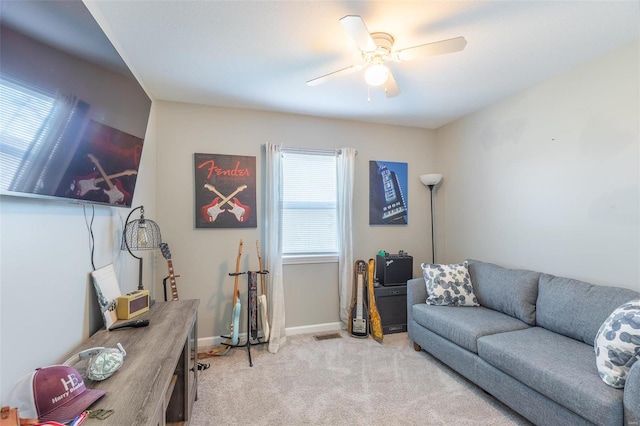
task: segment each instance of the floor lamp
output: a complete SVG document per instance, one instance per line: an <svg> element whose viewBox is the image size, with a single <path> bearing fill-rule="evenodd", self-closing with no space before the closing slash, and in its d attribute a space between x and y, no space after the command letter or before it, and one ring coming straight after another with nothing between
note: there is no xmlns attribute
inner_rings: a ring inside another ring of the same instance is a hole
<svg viewBox="0 0 640 426"><path fill-rule="evenodd" d="M435 247L434 224L434 212L433 199L434 195L433 191L435 186L442 180L442 174L425 174L420 176L420 179L423 184L428 187L430 191L431 211L431 228L432 250L432 264L435 264Z"/></svg>
<svg viewBox="0 0 640 426"><path fill-rule="evenodd" d="M159 226L153 220L145 219L143 205L132 209L125 222L121 247L121 250L127 250L131 255L139 261L139 281L138 290L144 290L142 276L143 272L143 258L135 255L132 251L145 250L153 250L157 249L162 241ZM132 215L136 210L140 210L140 219L129 220Z"/></svg>

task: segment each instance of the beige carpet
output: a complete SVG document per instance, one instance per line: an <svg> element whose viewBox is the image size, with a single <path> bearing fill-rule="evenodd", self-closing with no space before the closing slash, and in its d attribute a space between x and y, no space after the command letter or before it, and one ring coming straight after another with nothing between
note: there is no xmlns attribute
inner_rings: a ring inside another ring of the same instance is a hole
<svg viewBox="0 0 640 426"><path fill-rule="evenodd" d="M235 348L228 355L200 360L211 364L210 368L200 372L198 394L191 425L475 425L529 425L526 421L436 360L426 353L414 351L406 333L385 335L382 345L372 339L355 339L343 331L338 339L316 340L313 335L297 335L288 337L286 345L276 354L267 353L265 346L251 346L254 367L249 367L246 348Z"/></svg>

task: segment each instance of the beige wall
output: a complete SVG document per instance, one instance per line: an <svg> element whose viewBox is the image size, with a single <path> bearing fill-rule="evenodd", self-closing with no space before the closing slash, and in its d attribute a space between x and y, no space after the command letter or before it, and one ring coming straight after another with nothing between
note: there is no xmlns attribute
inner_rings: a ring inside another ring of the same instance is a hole
<svg viewBox="0 0 640 426"><path fill-rule="evenodd" d="M592 283L640 289L639 128L639 45L635 43L554 78L437 130L438 166L446 177L437 197L440 230L436 230L443 261L452 262L472 258L586 280Z"/></svg>
<svg viewBox="0 0 640 426"><path fill-rule="evenodd" d="M469 257L583 279L591 282L639 289L639 146L638 47L636 43L437 130L437 148L436 132L411 128L365 124L292 115L161 102L154 102L133 205L145 204L146 216L159 222L165 239L171 246L181 299L200 298L200 338L227 333L232 281L227 275L234 266L238 240L242 237L250 248L262 230L194 230L193 152L254 155L261 173L261 145L269 141L291 146L325 148L348 146L357 148L355 256L366 259L382 248L395 253L401 248L414 255L414 276L420 275L419 263L431 258L428 192L418 181L419 174L441 172L445 176L436 198L440 262L454 262ZM9 197L0 197L0 384L2 401L18 378L34 368L62 361L62 357L100 326L89 276L91 269L87 229L81 206ZM337 322L337 264L284 266L288 328ZM368 224L368 160L409 162L409 226L371 228ZM119 248L122 225L128 210L97 206L93 228L96 239L96 267L114 262L123 292L132 291L137 286L137 263ZM161 278L166 275L166 263L159 253L145 253L145 283L161 298ZM257 260L252 250L247 250L242 269L255 268Z"/></svg>
<svg viewBox="0 0 640 426"><path fill-rule="evenodd" d="M393 252L403 249L415 256L414 274L420 275L419 263L430 257L430 238L428 224L428 190L419 182L418 175L435 170L434 131L422 129L369 124L292 115L164 102L158 102L158 161L157 165L158 219L165 240L170 245L175 273L182 275L177 281L180 298L201 298L199 332L201 339L228 333L233 284L228 272L234 272L239 238L245 240L241 271L259 268L254 243L261 236L264 212L258 212L258 229L194 229L194 152L255 156L258 170L258 206L262 205L261 181L264 144L268 142L282 143L286 146L329 149L350 146L358 150L356 165L354 234L356 258L369 259L382 249ZM338 322L337 263L305 265L284 265L286 315L286 327L299 327ZM402 226L368 226L368 164L370 160L408 162L409 178L408 188L409 224ZM240 279L242 301L246 300L246 277ZM167 275L166 265L158 261L158 276Z"/></svg>
<svg viewBox="0 0 640 426"><path fill-rule="evenodd" d="M1 400L5 401L8 393L19 378L38 367L64 362L71 350L103 326L90 273L92 271L88 225L92 216L93 208L65 202L0 196L0 374ZM97 269L113 262L122 292L126 293L136 289L138 280L138 263L125 251L119 250L123 225L130 210L96 205L92 228L95 239L94 263ZM155 111L152 107L133 203L134 207L143 204L148 218L155 217ZM145 259L144 283L148 287L155 279L152 265L153 255L149 252L139 252Z"/></svg>

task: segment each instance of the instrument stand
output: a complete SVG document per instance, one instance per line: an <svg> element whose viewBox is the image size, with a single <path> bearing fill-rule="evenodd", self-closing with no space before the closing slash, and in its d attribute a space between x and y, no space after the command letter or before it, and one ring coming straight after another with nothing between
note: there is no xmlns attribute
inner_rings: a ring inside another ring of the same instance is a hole
<svg viewBox="0 0 640 426"><path fill-rule="evenodd" d="M248 278L247 283L247 341L243 344L233 345L225 343L221 344L231 348L237 348L246 347L248 356L249 366L253 368L253 364L251 354L251 346L262 345L267 343L267 342L256 339L255 343L251 343L251 310L252 312L251 303L251 273L262 274L268 274L269 272L265 270L260 271L250 271L238 273L229 273L229 276L234 276L246 274ZM257 316L257 306L255 306L254 311ZM231 337L225 336L220 336L228 339ZM257 301L253 302L257 305Z"/></svg>
<svg viewBox="0 0 640 426"><path fill-rule="evenodd" d="M164 302L165 301L166 303L168 301L167 296L167 280L171 277L169 276L168 276L163 279ZM179 275L174 275L174 278L178 278L181 276Z"/></svg>
<svg viewBox="0 0 640 426"><path fill-rule="evenodd" d="M164 297L164 301L166 302L168 301L167 296L167 281L169 278L169 276L168 276L163 279L163 285Z"/></svg>

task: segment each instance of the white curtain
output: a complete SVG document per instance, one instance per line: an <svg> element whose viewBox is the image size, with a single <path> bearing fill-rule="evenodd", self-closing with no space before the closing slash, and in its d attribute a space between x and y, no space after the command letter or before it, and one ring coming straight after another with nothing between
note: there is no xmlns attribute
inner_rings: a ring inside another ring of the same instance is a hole
<svg viewBox="0 0 640 426"><path fill-rule="evenodd" d="M282 267L282 197L283 177L282 162L282 145L267 143L266 147L265 212L265 243L264 248L266 269L270 272L267 276L269 284L268 291L269 295L267 300L270 320L270 334L268 346L268 351L275 354L286 341L284 291Z"/></svg>
<svg viewBox="0 0 640 426"><path fill-rule="evenodd" d="M339 255L339 291L340 319L346 325L348 325L353 284L353 266L354 268L352 225L354 175L355 165L356 150L352 148L342 148L337 159L337 188L338 206L337 210Z"/></svg>

